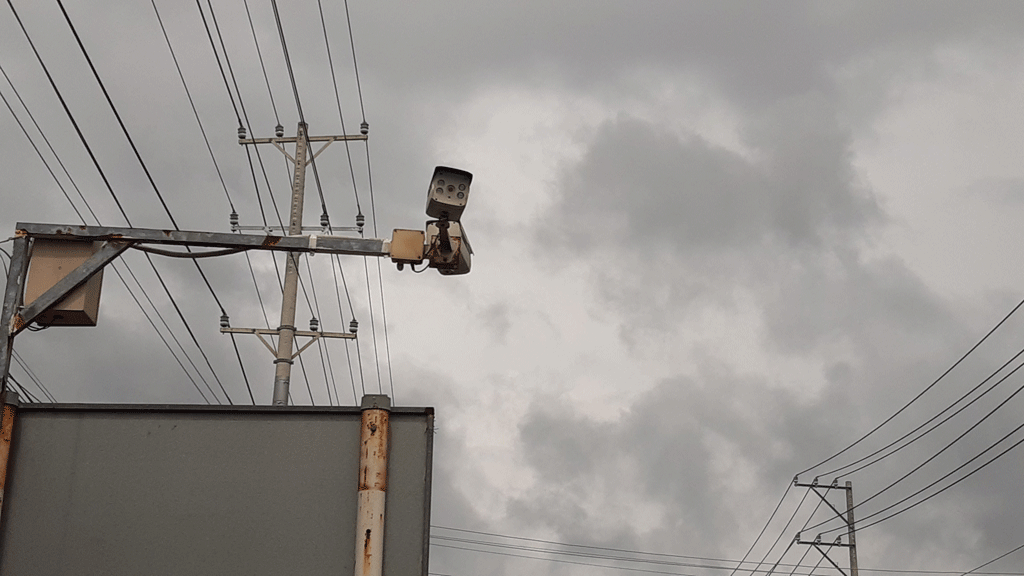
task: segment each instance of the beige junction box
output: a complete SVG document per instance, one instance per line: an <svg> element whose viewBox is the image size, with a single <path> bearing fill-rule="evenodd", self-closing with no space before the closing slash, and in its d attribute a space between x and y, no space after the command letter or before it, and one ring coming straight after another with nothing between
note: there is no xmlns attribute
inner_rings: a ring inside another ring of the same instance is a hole
<svg viewBox="0 0 1024 576"><path fill-rule="evenodd" d="M33 242L24 300L27 306L93 255L99 247L94 242L85 242L37 239ZM103 270L100 270L85 283L69 293L66 297L44 312L36 319L36 323L42 326L56 325L65 326L95 326L97 322Z"/></svg>

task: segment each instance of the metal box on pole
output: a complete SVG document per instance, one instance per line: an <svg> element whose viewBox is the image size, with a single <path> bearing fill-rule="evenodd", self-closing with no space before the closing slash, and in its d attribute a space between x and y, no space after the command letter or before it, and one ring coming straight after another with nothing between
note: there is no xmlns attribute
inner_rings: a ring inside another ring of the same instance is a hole
<svg viewBox="0 0 1024 576"><path fill-rule="evenodd" d="M97 250L97 243L91 242L36 239L32 245L31 263L25 290L24 299L26 306L31 303L93 255ZM59 302L45 311L35 320L41 326L57 325L62 326L95 326L97 322L102 279L102 269L82 285L71 292Z"/></svg>

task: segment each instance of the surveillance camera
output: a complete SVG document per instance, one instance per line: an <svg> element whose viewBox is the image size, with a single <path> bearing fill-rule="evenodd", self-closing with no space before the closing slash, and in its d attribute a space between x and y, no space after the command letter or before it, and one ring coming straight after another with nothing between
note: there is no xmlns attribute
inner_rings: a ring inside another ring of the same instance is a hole
<svg viewBox="0 0 1024 576"><path fill-rule="evenodd" d="M442 275L459 275L469 273L471 266L471 258L472 250L465 232L460 223L442 220L428 222L426 230L427 251L426 256L430 267L437 269Z"/></svg>
<svg viewBox="0 0 1024 576"><path fill-rule="evenodd" d="M472 177L472 173L462 170L438 165L435 169L428 192L428 199L426 209L427 215L433 218L454 221L458 221L467 203Z"/></svg>

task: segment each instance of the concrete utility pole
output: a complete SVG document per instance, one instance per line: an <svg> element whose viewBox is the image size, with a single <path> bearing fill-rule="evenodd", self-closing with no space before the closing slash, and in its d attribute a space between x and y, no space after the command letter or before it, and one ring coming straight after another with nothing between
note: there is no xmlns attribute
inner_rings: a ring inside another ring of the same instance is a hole
<svg viewBox="0 0 1024 576"><path fill-rule="evenodd" d="M283 138L283 128L278 126L278 138L244 139L244 131L240 130L239 144L273 144L293 163L292 194L289 223L286 232L287 236L301 236L304 229L302 225L306 166L314 160L330 143L340 140L365 140L367 135L309 137L306 123L299 122L295 138ZM294 347L296 334L295 321L298 280L298 254L290 251L287 256L279 327L274 331L279 337L274 361L275 371L273 405L287 405L288 401L291 371L294 359L305 347L294 353ZM310 142L325 142L324 146L307 159ZM294 157L284 149L283 143L295 143ZM259 227L236 226L233 215L232 227L235 231ZM319 337L347 337L343 335L318 332ZM327 228L325 213L320 230ZM316 242L316 236L311 236L311 242ZM233 332L237 330L228 329L222 331ZM256 334L268 332L264 330Z"/></svg>
<svg viewBox="0 0 1024 576"><path fill-rule="evenodd" d="M847 543L842 543L842 535L837 536L834 542L823 542L820 534L812 541L802 541L799 532L796 538L796 543L812 546L844 576L859 576L856 547L854 516L854 507L852 483L848 480L844 486L839 486L838 479L828 486L818 484L817 478L810 484L800 484L794 480L794 485L798 487L806 487L812 490L847 526ZM841 489L846 491L846 499L847 509L845 514L839 510L828 501L825 494L818 491L819 487L824 490ZM824 547L845 547L849 549L849 574L842 569L828 554Z"/></svg>
<svg viewBox="0 0 1024 576"><path fill-rule="evenodd" d="M292 358L295 332L295 319L298 279L298 254L288 253L286 260L286 265L279 330L279 335L277 356L275 360L275 374L273 398L274 405L287 405L291 371L294 360ZM307 125L299 122L295 141L294 170L288 235L295 236L301 235L303 211L307 145L306 138Z"/></svg>
<svg viewBox="0 0 1024 576"><path fill-rule="evenodd" d="M858 568L856 548L856 542L854 525L854 513L853 490L851 481L846 481L845 485L847 505L847 512L848 538L850 558L850 570L852 576L858 576Z"/></svg>

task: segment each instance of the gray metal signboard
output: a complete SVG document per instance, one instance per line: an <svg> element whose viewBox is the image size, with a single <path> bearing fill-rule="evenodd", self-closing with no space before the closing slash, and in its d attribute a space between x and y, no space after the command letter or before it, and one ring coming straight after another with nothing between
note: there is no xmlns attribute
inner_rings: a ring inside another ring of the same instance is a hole
<svg viewBox="0 0 1024 576"><path fill-rule="evenodd" d="M0 571L4 576L39 575L332 575L353 573L360 444L360 409L303 407L199 407L128 405L28 405L19 408L14 430L0 525ZM431 408L391 408L384 535L383 572L388 575L427 575L433 417Z"/></svg>

